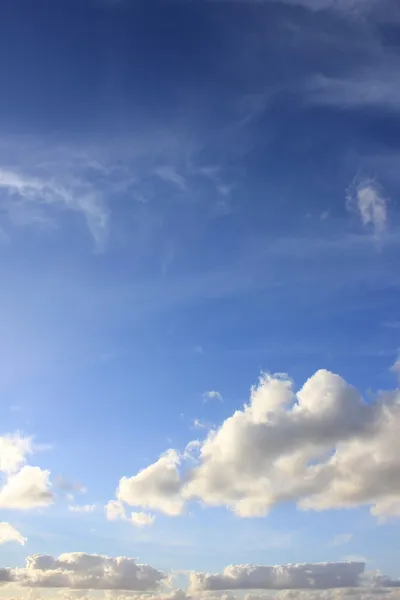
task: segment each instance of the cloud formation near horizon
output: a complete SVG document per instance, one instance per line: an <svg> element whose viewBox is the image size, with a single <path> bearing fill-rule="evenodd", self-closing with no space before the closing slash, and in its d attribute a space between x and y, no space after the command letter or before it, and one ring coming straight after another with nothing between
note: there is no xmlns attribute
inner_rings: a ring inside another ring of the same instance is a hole
<svg viewBox="0 0 400 600"><path fill-rule="evenodd" d="M400 516L400 448L397 432L400 425L400 400L398 391L378 395L374 403L366 403L358 391L339 376L326 370L319 370L295 393L292 382L288 377L263 374L258 384L252 388L249 403L225 420L216 430L212 430L200 445L198 463L194 468L186 470L183 456L176 450L170 449L154 463L133 476L121 478L116 496L121 503L160 511L170 515L180 514L188 500L199 500L209 506L226 506L242 517L266 515L271 507L282 502L294 502L302 509L323 510L367 505L371 507L371 513L378 517Z"/></svg>

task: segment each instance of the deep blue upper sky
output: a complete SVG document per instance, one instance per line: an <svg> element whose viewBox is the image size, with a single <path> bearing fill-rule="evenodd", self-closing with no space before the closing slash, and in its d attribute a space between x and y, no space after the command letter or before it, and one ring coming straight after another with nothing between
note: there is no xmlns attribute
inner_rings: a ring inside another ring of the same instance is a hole
<svg viewBox="0 0 400 600"><path fill-rule="evenodd" d="M171 447L182 451L190 440L201 438L243 406L261 371L289 374L298 390L320 367L338 373L371 401L376 390L395 388L400 326L399 221L397 198L400 181L400 8L395 0L299 1L162 0L3 0L0 7L0 407L1 435L18 430L49 447L36 455L31 463L50 470L54 483L58 475L84 483L89 492L77 504L96 504L96 510L83 516L69 511L64 497L43 512L8 511L4 518L29 538L26 546L0 545L0 563L21 565L26 554L77 551L136 556L161 568L221 570L228 563L268 564L339 559L362 554L370 566L399 576L394 550L399 527L396 521L378 526L365 501L352 511L301 512L293 502L279 504L263 520L234 517L221 506L204 509L197 503L183 517L171 518L161 514L147 530L107 521L102 508L114 495L121 476L133 476ZM334 535L351 534L347 549L329 544ZM218 391L225 402L202 400L206 391Z"/></svg>

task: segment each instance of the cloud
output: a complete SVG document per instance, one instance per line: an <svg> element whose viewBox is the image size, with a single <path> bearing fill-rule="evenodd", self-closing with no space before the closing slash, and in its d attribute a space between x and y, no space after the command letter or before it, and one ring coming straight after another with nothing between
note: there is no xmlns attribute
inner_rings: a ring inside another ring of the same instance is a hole
<svg viewBox="0 0 400 600"><path fill-rule="evenodd" d="M9 542L16 542L22 545L24 545L28 538L23 537L20 532L7 522L0 522L0 545ZM1 581L1 574L0 579Z"/></svg>
<svg viewBox="0 0 400 600"><path fill-rule="evenodd" d="M9 577L23 586L78 589L117 590L136 590L140 591L155 590L165 578L165 574L149 565L145 564L138 564L134 558L119 557L115 558L107 556L77 552L61 554L57 559L48 555L36 554L27 557L25 568L9 569Z"/></svg>
<svg viewBox="0 0 400 600"><path fill-rule="evenodd" d="M132 512L130 518L131 522L136 526L141 527L153 525L155 520L155 516L144 512Z"/></svg>
<svg viewBox="0 0 400 600"><path fill-rule="evenodd" d="M72 505L68 506L68 510L71 512L82 513L88 513L93 512L96 510L97 506L96 504L87 504L85 505Z"/></svg>
<svg viewBox="0 0 400 600"><path fill-rule="evenodd" d="M172 515L179 514L188 500L198 499L205 505L230 507L240 517L263 516L275 505L284 502L295 502L303 510L324 510L369 505L372 514L379 517L400 516L400 443L398 432L400 425L400 397L398 391L378 394L374 402L365 402L359 392L338 375L325 370L318 370L295 394L292 381L285 375L274 376L262 374L257 385L252 388L249 403L229 417L200 444L198 464L187 469L182 462L186 457L171 449L157 461L134 476L121 478L116 498L131 505L156 510Z"/></svg>
<svg viewBox="0 0 400 600"><path fill-rule="evenodd" d="M124 507L122 503L118 501L110 500L105 507L105 510L107 519L112 521L122 519L126 519L126 512Z"/></svg>
<svg viewBox="0 0 400 600"><path fill-rule="evenodd" d="M11 509L30 509L48 506L53 502L53 495L51 491L51 485L49 480L50 472L37 467L25 465L19 472L8 477L5 484L0 490L0 507Z"/></svg>
<svg viewBox="0 0 400 600"><path fill-rule="evenodd" d="M360 217L363 225L371 225L377 234L381 233L385 229L387 218L387 199L384 195L381 186L373 179L366 178L358 181L354 180L352 184L348 189L346 195L346 205L348 209L357 213Z"/></svg>
<svg viewBox="0 0 400 600"><path fill-rule="evenodd" d="M186 182L184 177L180 174L177 171L173 166L164 166L158 167L155 171L156 175L162 179L163 181L171 183L177 187L181 191L186 191Z"/></svg>
<svg viewBox="0 0 400 600"><path fill-rule="evenodd" d="M393 56L383 54L381 63L369 68L358 68L356 72L352 71L343 77L331 77L324 75L314 76L308 83L305 90L308 102L315 105L322 105L336 107L344 109L384 109L395 113L399 111L400 87L398 82L394 76L399 68L397 60L393 61ZM375 53L379 56L381 50L378 46Z"/></svg>
<svg viewBox="0 0 400 600"><path fill-rule="evenodd" d="M9 434L0 436L0 472L7 473L12 473L18 470L26 461L27 456L33 452L32 439L28 437L23 437L18 433L14 434Z"/></svg>
<svg viewBox="0 0 400 600"><path fill-rule="evenodd" d="M0 200L5 208L11 222L18 226L32 226L36 225L47 226L52 224L52 212L66 210L81 214L85 219L87 225L98 247L104 243L108 225L109 213L104 204L100 194L86 182L71 178L67 181L59 181L54 178L32 176L21 171L9 170L0 168L0 189L5 191L6 199L0 195Z"/></svg>
<svg viewBox="0 0 400 600"><path fill-rule="evenodd" d="M222 394L221 396L220 392L214 390L210 390L203 393L203 399L205 402L209 400L217 400L221 402L223 401Z"/></svg>
<svg viewBox="0 0 400 600"><path fill-rule="evenodd" d="M196 590L259 589L269 589L273 590L288 589L322 589L342 587L353 587L360 584L360 576L364 571L364 563L350 562L341 562L337 563L303 563L274 566L246 565L231 565L225 568L222 574L192 573L191 578L191 587Z"/></svg>
<svg viewBox="0 0 400 600"><path fill-rule="evenodd" d="M130 522L133 525L137 527L141 527L153 525L155 520L155 516L145 512L132 512L128 518L125 508L122 502L110 500L105 507L106 516L108 520L112 521L121 520Z"/></svg>
<svg viewBox="0 0 400 600"><path fill-rule="evenodd" d="M53 500L49 478L51 472L25 464L28 456L34 452L35 448L31 437L23 437L19 433L0 435L0 471L3 475L0 488L0 507L10 509L30 509L49 505Z"/></svg>
<svg viewBox="0 0 400 600"><path fill-rule="evenodd" d="M135 506L141 506L148 509L159 510L170 515L176 515L182 512L184 501L180 494L181 488L181 481L178 469L181 459L178 453L173 450L169 450L159 458L157 462L144 469L134 476L129 478L125 476L120 480L117 492L117 499L130 505Z"/></svg>
<svg viewBox="0 0 400 600"><path fill-rule="evenodd" d="M198 429L209 429L210 427L210 425L208 423L201 419L197 418L195 418L192 424L193 428Z"/></svg>
<svg viewBox="0 0 400 600"><path fill-rule="evenodd" d="M346 544L353 538L353 534L349 533L345 533L341 534L335 535L331 542L332 547L333 546L338 546Z"/></svg>

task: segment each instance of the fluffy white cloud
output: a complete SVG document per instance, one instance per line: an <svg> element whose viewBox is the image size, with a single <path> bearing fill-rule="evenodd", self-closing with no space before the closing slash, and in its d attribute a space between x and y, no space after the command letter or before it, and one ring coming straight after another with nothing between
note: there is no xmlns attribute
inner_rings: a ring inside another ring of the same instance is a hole
<svg viewBox="0 0 400 600"><path fill-rule="evenodd" d="M0 471L3 475L0 481L0 507L11 509L28 509L46 506L54 501L49 479L50 473L45 470L25 464L28 456L36 450L31 437L24 437L17 433L0 436Z"/></svg>
<svg viewBox="0 0 400 600"><path fill-rule="evenodd" d="M126 519L126 512L122 502L110 500L105 507L105 510L107 519L112 521L122 519Z"/></svg>
<svg viewBox="0 0 400 600"><path fill-rule="evenodd" d="M209 433L200 448L198 464L180 474L181 456L171 449L156 462L132 477L121 479L117 493L118 499L131 505L158 510L172 515L181 512L187 499L198 499L207 505L226 505L240 516L266 515L270 507L280 502L295 501L300 508L318 510L365 505L370 505L372 514L382 517L400 514L400 396L398 391L379 395L374 402L366 403L356 389L344 381L341 377L326 370L319 370L307 381L296 395L291 380L284 376L262 375L257 386L252 388L249 403L225 420L218 429Z"/></svg>
<svg viewBox="0 0 400 600"><path fill-rule="evenodd" d="M51 491L51 485L49 480L50 472L36 467L25 465L20 471L8 477L5 484L0 490L0 507L12 509L29 509L47 506L53 502L53 495Z"/></svg>
<svg viewBox="0 0 400 600"><path fill-rule="evenodd" d="M363 225L370 225L374 228L375 232L379 233L383 231L385 227L387 219L387 199L384 195L381 187L378 182L372 179L363 179L359 181L354 181L352 185L348 188L346 196L346 205L348 209L358 213L362 221Z"/></svg>
<svg viewBox="0 0 400 600"><path fill-rule="evenodd" d="M23 437L17 433L15 434L9 434L0 436L0 472L5 473L12 473L16 471L25 463L27 455L31 454L33 450L32 447L32 439L28 437Z"/></svg>
<svg viewBox="0 0 400 600"><path fill-rule="evenodd" d="M130 516L128 517L124 506L122 502L118 501L109 501L105 508L106 515L107 519L112 521L119 520L128 521L132 524L137 527L141 527L148 526L153 524L155 520L155 516L145 512L132 512Z"/></svg>
<svg viewBox="0 0 400 600"><path fill-rule="evenodd" d="M106 556L75 552L61 555L57 558L47 555L38 554L27 557L25 568L8 569L8 577L23 586L32 587L46 587L80 589L120 590L134 590L143 591L157 589L159 585L165 578L164 573L147 564L138 564L134 558L120 557L115 558Z"/></svg>
<svg viewBox="0 0 400 600"><path fill-rule="evenodd" d="M141 527L146 526L153 525L155 520L155 516L144 512L132 512L131 515L130 519L132 523L136 526Z"/></svg>
<svg viewBox="0 0 400 600"><path fill-rule="evenodd" d="M71 512L82 513L88 513L93 512L96 510L97 506L96 504L87 504L85 505L72 505L68 506L68 510Z"/></svg>
<svg viewBox="0 0 400 600"><path fill-rule="evenodd" d="M28 538L23 537L20 532L16 529L10 524L6 522L0 522L0 545L9 542L16 542L22 545L24 545Z"/></svg>
<svg viewBox="0 0 400 600"><path fill-rule="evenodd" d="M133 506L141 506L148 509L159 510L170 515L176 515L181 513L184 505L184 500L181 495L181 481L178 469L181 460L179 454L173 450L169 450L161 456L157 462L144 469L133 477L123 477L120 481L117 493L117 498L121 501Z"/></svg>

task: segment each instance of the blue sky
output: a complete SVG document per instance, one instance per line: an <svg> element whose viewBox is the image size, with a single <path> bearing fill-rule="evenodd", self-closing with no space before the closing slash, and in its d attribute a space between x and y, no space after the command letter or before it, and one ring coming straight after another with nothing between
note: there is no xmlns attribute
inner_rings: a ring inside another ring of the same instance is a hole
<svg viewBox="0 0 400 600"><path fill-rule="evenodd" d="M7 567L0 592L5 598L52 586L51 580L37 584L41 567L24 567L26 557L81 552L85 555L126 556L166 573L178 571L178 586L187 586L187 572L194 572L190 585L200 594L229 588L277 590L286 585L265 582L256 587L243 573L206 579L202 573L222 573L227 565L284 565L293 579L290 564L325 562L329 569L349 559L363 564L367 579L376 569L393 579L400 576L396 555L400 510L400 449L395 433L400 421L396 388L398 381L400 223L397 202L399 185L400 9L394 0L317 1L187 0L4 0L0 8L0 68L4 79L0 96L0 322L0 567ZM60 559L55 568L64 579L54 587L81 589ZM131 593L158 588L154 580L145 588L124 585ZM316 583L287 585L313 593ZM394 579L387 580L387 594L396 595ZM106 583L99 590L120 588ZM357 577L345 587L358 587ZM327 593L336 587L326 580Z"/></svg>

